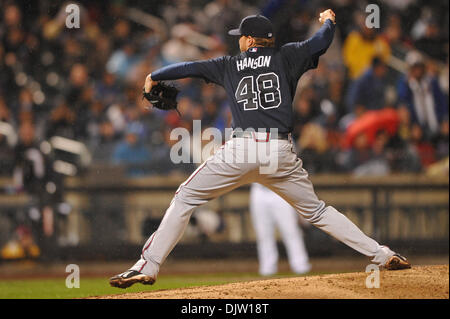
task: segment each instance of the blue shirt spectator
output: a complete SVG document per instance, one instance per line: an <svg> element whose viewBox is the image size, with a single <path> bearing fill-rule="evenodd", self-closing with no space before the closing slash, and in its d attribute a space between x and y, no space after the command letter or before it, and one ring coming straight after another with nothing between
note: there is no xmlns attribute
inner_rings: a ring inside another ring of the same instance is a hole
<svg viewBox="0 0 450 319"><path fill-rule="evenodd" d="M439 133L440 125L448 113L448 103L446 98L440 87L437 78L426 75L426 70L425 65L421 60L411 65L408 76L404 77L399 81L397 89L398 97L398 104L407 106L410 112L412 124L419 124L422 128L426 137L429 138L435 136Z"/></svg>
<svg viewBox="0 0 450 319"><path fill-rule="evenodd" d="M140 136L140 132L139 128L135 125L130 125L126 133L124 140L117 145L114 151L113 158L114 164L126 166L127 170L127 175L131 177L146 175L149 171L145 168L145 164L149 162L151 158L150 153L148 149L142 142Z"/></svg>
<svg viewBox="0 0 450 319"><path fill-rule="evenodd" d="M353 112L356 107L362 107L366 110L377 110L383 108L385 103L385 93L386 85L385 76L387 71L387 67L381 59L376 57L373 60L371 68L370 68L350 86L347 100L349 111Z"/></svg>

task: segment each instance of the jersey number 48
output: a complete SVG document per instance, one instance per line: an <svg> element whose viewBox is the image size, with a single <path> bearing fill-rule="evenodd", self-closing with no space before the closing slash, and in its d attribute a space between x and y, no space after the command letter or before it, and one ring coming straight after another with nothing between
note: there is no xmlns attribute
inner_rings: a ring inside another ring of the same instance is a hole
<svg viewBox="0 0 450 319"><path fill-rule="evenodd" d="M250 110L255 110L259 107L266 109L278 108L281 103L281 96L279 88L279 79L276 73L271 72L269 73L261 74L256 77L256 82L254 76L247 76L242 78L237 87L235 95L237 103L243 103L243 107L245 111Z"/></svg>

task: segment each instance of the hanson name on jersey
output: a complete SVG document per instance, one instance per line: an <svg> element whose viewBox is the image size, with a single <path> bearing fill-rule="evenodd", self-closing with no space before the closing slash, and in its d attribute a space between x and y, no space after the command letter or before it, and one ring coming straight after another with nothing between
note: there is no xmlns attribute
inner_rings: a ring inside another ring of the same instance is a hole
<svg viewBox="0 0 450 319"><path fill-rule="evenodd" d="M248 57L247 57L241 60L236 60L237 71L240 71L246 68L257 69L255 68L264 67L269 67L270 65L271 56L260 56L256 58Z"/></svg>

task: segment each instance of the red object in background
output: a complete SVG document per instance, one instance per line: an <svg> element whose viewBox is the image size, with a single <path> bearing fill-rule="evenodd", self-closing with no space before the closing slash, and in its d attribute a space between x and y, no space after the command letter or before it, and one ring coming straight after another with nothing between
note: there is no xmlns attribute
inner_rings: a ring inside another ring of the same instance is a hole
<svg viewBox="0 0 450 319"><path fill-rule="evenodd" d="M416 142L414 146L419 156L421 164L424 168L426 168L432 164L436 162L435 151L434 147L429 143L427 142Z"/></svg>
<svg viewBox="0 0 450 319"><path fill-rule="evenodd" d="M349 126L345 134L343 142L343 148L351 148L356 137L362 133L366 134L369 145L371 146L375 140L376 134L379 130L385 130L392 137L397 131L399 120L399 118L396 110L391 108L385 108L387 109L375 110L366 112Z"/></svg>
<svg viewBox="0 0 450 319"><path fill-rule="evenodd" d="M31 231L28 227L23 225L20 225L16 228L16 232L20 239L21 238L25 236L29 236L31 235Z"/></svg>
<svg viewBox="0 0 450 319"><path fill-rule="evenodd" d="M181 119L180 118L176 112L168 112L166 116L165 115L165 120L166 124L170 127L179 127L181 123Z"/></svg>

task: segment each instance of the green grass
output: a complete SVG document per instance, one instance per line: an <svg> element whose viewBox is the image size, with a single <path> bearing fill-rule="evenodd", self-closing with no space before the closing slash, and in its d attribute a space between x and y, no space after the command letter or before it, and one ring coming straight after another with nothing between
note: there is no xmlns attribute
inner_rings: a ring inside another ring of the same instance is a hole
<svg viewBox="0 0 450 319"><path fill-rule="evenodd" d="M127 289L120 289L109 286L108 277L80 278L80 288L67 288L65 284L65 278L43 279L11 280L0 280L0 299L65 299L116 294L121 294L131 292L153 291L156 290L182 288L197 286L216 285L240 281L245 281L263 279L255 273L227 273L223 274L187 275L179 275L173 276L165 275L161 275L154 285L149 286L138 284L132 286ZM292 276L292 274L282 274L274 278L278 278Z"/></svg>

